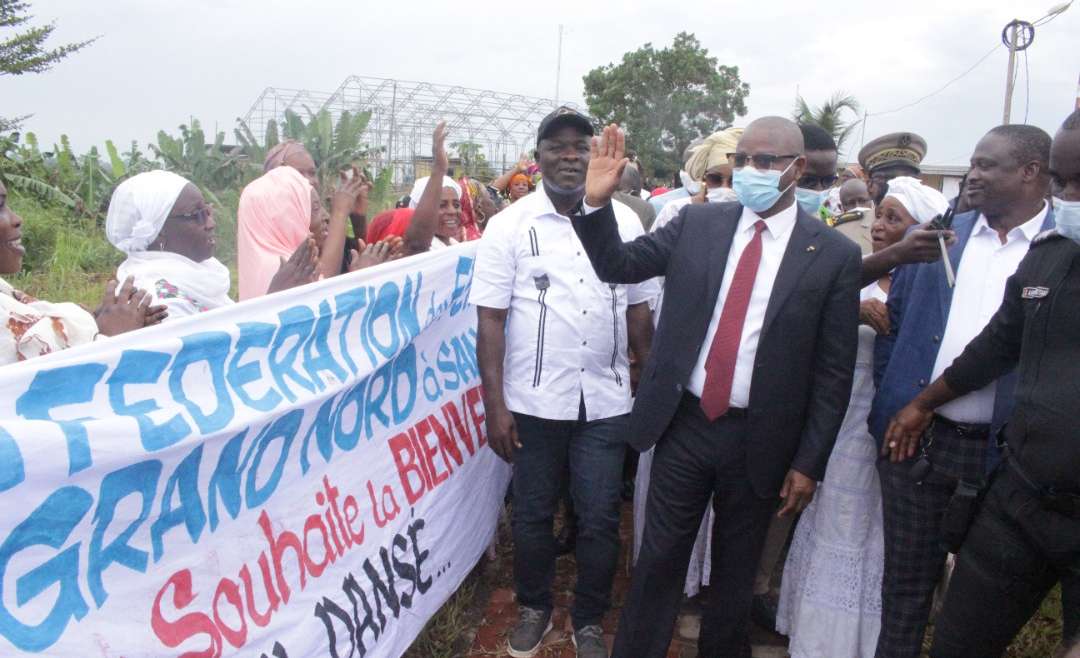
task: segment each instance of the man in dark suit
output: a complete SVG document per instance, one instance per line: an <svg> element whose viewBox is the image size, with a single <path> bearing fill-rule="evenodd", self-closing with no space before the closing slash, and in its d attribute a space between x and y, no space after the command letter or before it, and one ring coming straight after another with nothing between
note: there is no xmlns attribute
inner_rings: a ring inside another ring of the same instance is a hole
<svg viewBox="0 0 1080 658"><path fill-rule="evenodd" d="M734 169L733 186L740 202L686 206L669 225L627 244L620 240L610 200L625 165L623 135L615 125L594 140L582 210L573 222L599 278L609 283L638 281L665 275L665 303L631 416L630 443L640 451L656 445L642 545L612 655L623 658L660 658L667 655L692 544L711 495L716 515L713 538L712 597L703 614L699 656L750 656L746 630L755 569L777 495L785 499L780 515L795 514L809 504L844 416L851 386L857 341L860 253L853 243L796 208L794 187L805 168L804 144L798 126L784 118L768 117L750 123L731 158Z"/></svg>

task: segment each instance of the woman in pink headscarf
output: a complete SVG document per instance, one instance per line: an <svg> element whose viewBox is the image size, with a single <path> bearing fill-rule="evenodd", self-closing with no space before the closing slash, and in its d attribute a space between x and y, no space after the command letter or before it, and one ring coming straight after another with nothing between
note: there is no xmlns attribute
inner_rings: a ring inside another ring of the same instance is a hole
<svg viewBox="0 0 1080 658"><path fill-rule="evenodd" d="M238 211L238 240L239 300L245 300L266 294L271 280L283 262L307 241L309 248L317 251L328 230L328 219L310 183L293 167L277 167L250 184L242 191Z"/></svg>
<svg viewBox="0 0 1080 658"><path fill-rule="evenodd" d="M291 166L278 166L248 185L242 192L238 210L238 240L239 297L241 301L267 294L271 280L284 263L298 251L310 253L316 265L310 280L342 274L342 244L330 245L331 219L315 189L304 176ZM368 245L360 241L357 249L350 253L346 268L350 272L389 260L395 243L389 241ZM300 285L308 281L298 281L293 285Z"/></svg>

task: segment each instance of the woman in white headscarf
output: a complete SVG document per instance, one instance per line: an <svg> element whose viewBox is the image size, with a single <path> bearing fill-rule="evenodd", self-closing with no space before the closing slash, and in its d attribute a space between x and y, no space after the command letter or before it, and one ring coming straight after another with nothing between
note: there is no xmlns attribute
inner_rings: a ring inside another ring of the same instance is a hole
<svg viewBox="0 0 1080 658"><path fill-rule="evenodd" d="M460 185L449 176L441 176L441 187L435 188L439 182L439 178L425 177L418 179L414 184L410 197L410 207L414 209L414 224L418 215L422 217L431 212L432 201L437 205L434 211L437 215L434 235L431 240L429 249L434 250L457 244L462 240L461 203L462 192ZM430 186L434 190L429 194L436 195L425 203L425 194Z"/></svg>
<svg viewBox="0 0 1080 658"><path fill-rule="evenodd" d="M735 151L744 129L732 127L712 134L693 150L685 165L685 171L693 182L700 183L699 191L690 196L676 199L667 203L659 212L651 230L655 231L668 223L677 216L682 207L695 203L715 203L735 201L736 197L731 187L732 167L728 160L728 154Z"/></svg>
<svg viewBox="0 0 1080 658"><path fill-rule="evenodd" d="M859 340L852 391L848 407L822 482L811 504L803 511L794 534L784 570L777 619L777 630L789 636L789 652L792 658L858 658L874 655L880 628L884 544L881 491L876 467L878 446L868 431L867 420L875 390L873 379L873 347L876 336L890 332L885 302L890 286L889 274L861 290ZM872 227L872 242L875 253L898 242L912 226L929 221L946 210L948 203L941 193L908 176L891 180Z"/></svg>
<svg viewBox="0 0 1080 658"><path fill-rule="evenodd" d="M106 221L107 239L128 257L118 268L117 276L121 280L133 276L136 287L149 291L155 303L167 306L170 318L184 317L234 304L229 295L231 281L230 270L214 257L216 245L213 213L199 189L185 178L174 173L160 170L139 174L121 183L112 194ZM305 242L271 282L270 290L279 290L313 280L316 263L314 246Z"/></svg>

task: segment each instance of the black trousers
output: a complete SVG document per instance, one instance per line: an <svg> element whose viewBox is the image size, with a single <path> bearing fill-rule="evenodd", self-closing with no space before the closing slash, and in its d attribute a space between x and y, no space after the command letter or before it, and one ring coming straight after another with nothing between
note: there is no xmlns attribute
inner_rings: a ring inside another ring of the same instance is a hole
<svg viewBox="0 0 1080 658"><path fill-rule="evenodd" d="M882 588L882 621L875 658L916 658L920 653L931 609L934 589L940 581L948 551L940 546L942 521L950 500L960 481L980 481L984 478L988 438L986 434L976 437L959 434L954 428L935 422L927 432L934 438L928 450L934 470L919 484L909 474L915 459L894 463L882 459L879 464L883 501L885 558Z"/></svg>
<svg viewBox="0 0 1080 658"><path fill-rule="evenodd" d="M642 545L617 633L612 658L662 658L667 655L681 601L690 552L711 495L716 516L713 532L711 595L703 612L698 655L703 658L722 658L741 656L748 645L746 634L754 577L771 514L776 510L775 498L761 499L751 489L746 466L746 419L723 417L712 423L705 418L695 397L686 395L673 421L657 445L652 466Z"/></svg>
<svg viewBox="0 0 1080 658"><path fill-rule="evenodd" d="M1063 610L1063 642L1067 648L1080 642L1080 521L1044 508L1011 470L1004 470L995 478L961 550L942 612L935 628L934 641L930 654L934 658L993 658L1002 655L1010 642L1039 606L1050 589L1059 581L1062 586Z"/></svg>

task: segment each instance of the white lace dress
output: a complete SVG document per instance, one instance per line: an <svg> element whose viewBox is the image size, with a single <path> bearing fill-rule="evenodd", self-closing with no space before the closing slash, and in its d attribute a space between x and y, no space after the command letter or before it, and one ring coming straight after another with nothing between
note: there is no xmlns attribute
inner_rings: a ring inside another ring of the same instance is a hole
<svg viewBox="0 0 1080 658"><path fill-rule="evenodd" d="M827 467L825 478L798 523L784 569L777 620L778 631L789 636L791 658L873 658L880 628L883 563L883 534L882 501L876 465L877 450L866 423L874 393L872 370L874 331L860 324L858 353L850 404ZM885 301L885 292L875 283L862 289L861 300L873 298Z"/></svg>

